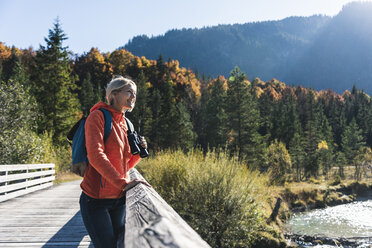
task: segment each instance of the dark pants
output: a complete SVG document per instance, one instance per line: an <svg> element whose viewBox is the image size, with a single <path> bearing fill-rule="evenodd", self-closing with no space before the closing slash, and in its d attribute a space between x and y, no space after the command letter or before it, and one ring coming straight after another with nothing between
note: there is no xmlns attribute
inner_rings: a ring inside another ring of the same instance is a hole
<svg viewBox="0 0 372 248"><path fill-rule="evenodd" d="M83 192L80 197L80 208L83 220L86 228L95 248L115 248L118 236L122 232L124 232L125 226L125 196L119 199L95 199L88 196Z"/></svg>

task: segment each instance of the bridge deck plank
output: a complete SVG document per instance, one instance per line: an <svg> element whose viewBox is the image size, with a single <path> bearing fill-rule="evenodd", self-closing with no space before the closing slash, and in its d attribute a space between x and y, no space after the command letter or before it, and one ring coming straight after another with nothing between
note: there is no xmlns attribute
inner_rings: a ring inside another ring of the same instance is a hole
<svg viewBox="0 0 372 248"><path fill-rule="evenodd" d="M0 247L16 247L20 248L29 247L77 247L84 248L93 246L83 224L79 209L79 198L81 191L79 185L81 181L75 181L64 183L26 195L3 202L0 202Z"/></svg>

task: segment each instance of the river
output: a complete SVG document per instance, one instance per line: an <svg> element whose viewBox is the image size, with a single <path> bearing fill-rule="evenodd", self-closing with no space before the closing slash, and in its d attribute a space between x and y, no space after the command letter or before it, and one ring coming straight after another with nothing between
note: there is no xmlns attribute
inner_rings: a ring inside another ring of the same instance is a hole
<svg viewBox="0 0 372 248"><path fill-rule="evenodd" d="M372 200L365 200L363 201L357 201L352 203L340 205L323 209L319 209L301 213L295 213L286 225L288 231L295 234L321 237L326 237L338 239L343 238L356 241L356 245L350 246L348 247L371 247L368 245L372 245ZM309 244L305 245L301 244L305 247L336 247L338 246L322 245L317 245L317 246Z"/></svg>

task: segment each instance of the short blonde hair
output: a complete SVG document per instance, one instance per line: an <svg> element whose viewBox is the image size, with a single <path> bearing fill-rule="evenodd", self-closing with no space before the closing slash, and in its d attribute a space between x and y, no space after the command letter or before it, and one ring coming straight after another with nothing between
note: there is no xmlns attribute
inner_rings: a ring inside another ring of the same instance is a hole
<svg viewBox="0 0 372 248"><path fill-rule="evenodd" d="M106 99L108 104L113 105L113 99L114 101L113 95L124 87L129 84L131 84L136 88L137 88L136 84L130 79L129 78L118 75L115 75L111 81L108 84L106 88Z"/></svg>

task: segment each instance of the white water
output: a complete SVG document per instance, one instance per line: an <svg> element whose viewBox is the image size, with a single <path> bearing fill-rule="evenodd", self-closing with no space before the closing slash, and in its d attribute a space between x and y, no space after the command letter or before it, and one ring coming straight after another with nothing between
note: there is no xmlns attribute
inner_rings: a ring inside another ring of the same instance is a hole
<svg viewBox="0 0 372 248"><path fill-rule="evenodd" d="M287 224L287 229L293 233L297 234L315 236L323 236L333 238L338 238L342 237L346 238L365 237L372 237L372 200L368 200L364 201L359 201L347 204L330 207L323 209L314 210L307 212L294 214L293 216ZM319 247L328 247L326 246L316 246Z"/></svg>

